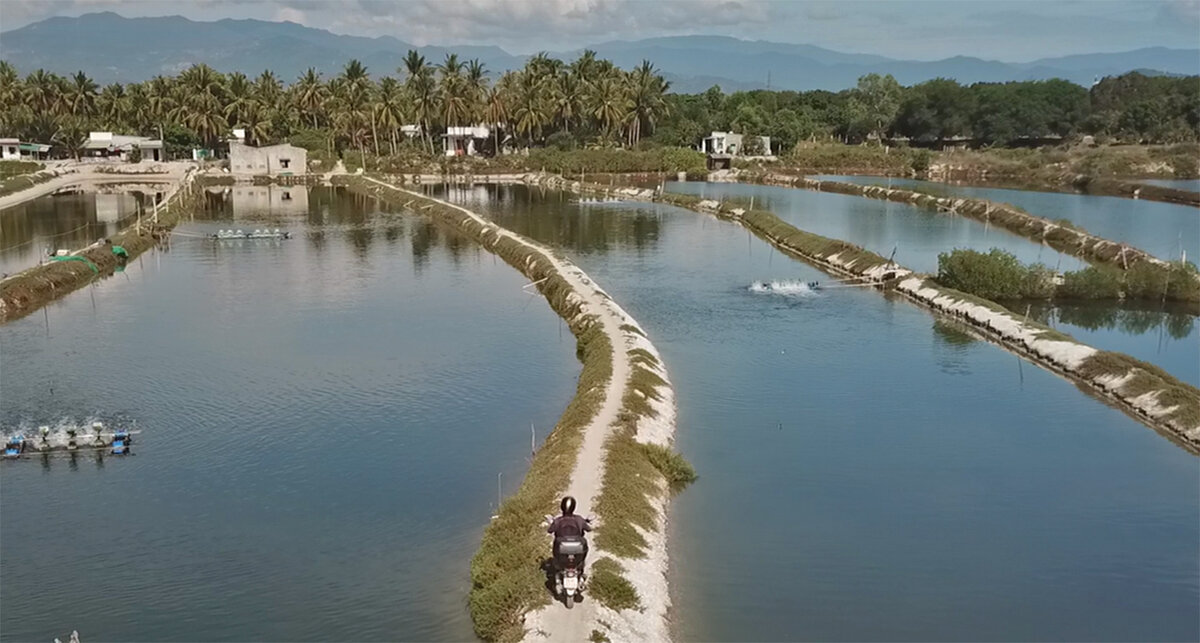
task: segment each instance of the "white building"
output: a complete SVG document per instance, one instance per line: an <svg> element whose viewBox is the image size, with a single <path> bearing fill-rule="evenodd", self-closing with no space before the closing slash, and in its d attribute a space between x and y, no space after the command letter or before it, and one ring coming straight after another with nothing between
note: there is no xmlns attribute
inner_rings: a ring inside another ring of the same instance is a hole
<svg viewBox="0 0 1200 643"><path fill-rule="evenodd" d="M165 160L162 141L140 136L118 135L108 132L90 132L89 137L83 148L84 156L103 158L117 157L123 160L128 160L130 154L134 148L140 148L143 160L156 161Z"/></svg>
<svg viewBox="0 0 1200 643"><path fill-rule="evenodd" d="M20 151L20 144L19 139L13 138L0 138L0 160L20 160L21 156Z"/></svg>
<svg viewBox="0 0 1200 643"><path fill-rule="evenodd" d="M472 127L448 127L446 132L443 136L445 156L474 156L478 154L476 141L485 141L490 135L490 130L487 126L477 125Z"/></svg>
<svg viewBox="0 0 1200 643"><path fill-rule="evenodd" d="M721 132L713 131L711 135L703 139L701 151L707 154L714 155L745 156L744 144L757 137L762 149L755 154L759 156L768 156L772 155L770 137L766 136L750 136L729 132Z"/></svg>
<svg viewBox="0 0 1200 643"><path fill-rule="evenodd" d="M290 175L307 173L307 150L288 144L281 144L259 147L254 147L232 140L229 144L230 173L237 175Z"/></svg>

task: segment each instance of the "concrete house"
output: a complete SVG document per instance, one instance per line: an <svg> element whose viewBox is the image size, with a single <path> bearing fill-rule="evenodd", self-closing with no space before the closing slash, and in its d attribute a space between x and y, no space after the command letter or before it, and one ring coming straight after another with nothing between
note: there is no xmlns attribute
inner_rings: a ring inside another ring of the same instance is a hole
<svg viewBox="0 0 1200 643"><path fill-rule="evenodd" d="M770 136L762 136L746 135L730 132L719 132L715 131L701 141L700 150L706 154L708 169L726 169L730 167L732 158L739 156L750 156L744 147L753 141L759 144L757 150L752 149L754 156L772 156Z"/></svg>
<svg viewBox="0 0 1200 643"><path fill-rule="evenodd" d="M141 150L142 160L157 161L165 160L162 141L140 136L118 135L111 132L90 132L89 137L83 148L83 156L98 158L119 158L123 160L128 160L130 154L135 147Z"/></svg>
<svg viewBox="0 0 1200 643"><path fill-rule="evenodd" d="M20 151L20 143L18 139L14 138L0 138L0 160L20 160L21 156Z"/></svg>
<svg viewBox="0 0 1200 643"><path fill-rule="evenodd" d="M478 154L477 141L485 141L490 135L490 129L486 126L479 125L471 127L448 127L446 132L443 136L445 156L474 156Z"/></svg>
<svg viewBox="0 0 1200 643"><path fill-rule="evenodd" d="M290 175L307 173L307 150L288 144L281 144L259 147L251 146L232 140L229 144L229 153L230 173L237 175Z"/></svg>

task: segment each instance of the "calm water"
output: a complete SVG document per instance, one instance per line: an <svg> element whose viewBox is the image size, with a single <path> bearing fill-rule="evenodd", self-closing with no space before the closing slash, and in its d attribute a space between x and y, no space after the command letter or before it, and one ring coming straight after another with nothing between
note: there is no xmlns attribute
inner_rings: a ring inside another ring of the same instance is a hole
<svg viewBox="0 0 1200 643"><path fill-rule="evenodd" d="M1157 365L1186 383L1200 387L1200 331L1196 317L1181 309L1147 309L1135 306L1118 306L1107 303L1079 302L1052 306L1031 306L1031 317L1056 328L1095 348L1122 352L1141 360ZM1022 306L1014 303L1011 308L1020 311Z"/></svg>
<svg viewBox="0 0 1200 643"><path fill-rule="evenodd" d="M1153 185L1200 192L1200 179L1142 179L1137 182Z"/></svg>
<svg viewBox="0 0 1200 643"><path fill-rule="evenodd" d="M0 211L0 274L12 274L36 265L47 255L47 249L56 248L77 249L116 232L134 221L139 211L150 197L139 192L110 194L80 193L41 197Z"/></svg>
<svg viewBox="0 0 1200 643"><path fill-rule="evenodd" d="M455 191L451 197L488 211L497 221L558 247L576 260L643 324L664 354L677 389L680 410L678 446L696 466L701 478L672 504L672 574L678 635L684 640L1195 640L1200 636L1200 474L1196 459L1149 429L1079 391L1073 384L970 337L906 303L857 289L753 293L752 281L829 279L806 264L787 260L737 226L673 208L646 204L580 207L561 194L514 187Z"/></svg>
<svg viewBox="0 0 1200 643"><path fill-rule="evenodd" d="M920 272L937 273L937 254L956 248L966 248L984 251L997 247L1011 252L1024 262L1040 262L1066 271L1081 267L1081 260L1001 229L963 217L937 213L905 204L845 195L783 187L730 183L675 182L666 184L669 191L694 194L716 199L727 198L754 199L754 207L769 210L800 229L825 236L849 241L888 258L894 250L897 263Z"/></svg>
<svg viewBox="0 0 1200 643"><path fill-rule="evenodd" d="M523 293L523 277L468 242L414 217L378 214L376 204L329 189L280 191L258 188L212 193L210 218L183 226L168 254L148 253L93 291L76 293L42 312L0 327L0 426L96 416L134 421L143 431L132 458L61 457L0 463L0 630L5 641L49 641L78 628L85 641L469 640L473 636L466 608L469 562L496 501L498 473L507 494L525 474L531 422L542 439L564 408L578 373L573 340L541 299ZM219 243L183 235L259 224L290 228L299 237L286 242Z"/></svg>
<svg viewBox="0 0 1200 643"><path fill-rule="evenodd" d="M1200 256L1200 209L1189 206L1117 197L979 187L907 179L859 176L832 176L819 178L866 184L891 185L897 187L914 187L939 193L987 199L1016 205L1033 214L1053 220L1066 219L1096 235L1113 240L1126 242L1161 258L1174 260L1180 258L1182 249L1193 262Z"/></svg>

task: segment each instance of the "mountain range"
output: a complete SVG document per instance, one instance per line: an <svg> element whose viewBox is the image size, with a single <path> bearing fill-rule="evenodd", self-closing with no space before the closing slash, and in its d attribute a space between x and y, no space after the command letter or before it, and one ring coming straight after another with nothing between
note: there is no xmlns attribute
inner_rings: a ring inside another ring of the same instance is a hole
<svg viewBox="0 0 1200 643"><path fill-rule="evenodd" d="M246 20L193 21L179 16L130 18L107 12L73 17L55 17L0 33L0 56L25 74L39 68L65 75L81 70L100 83L141 81L159 74L175 74L193 64L206 63L223 72L240 71L252 76L267 68L289 81L311 66L329 76L337 73L348 59L360 59L373 75L396 74L405 53L414 48L435 64L452 51L464 59L479 58L494 74L523 66L526 56L514 55L496 46L415 46L390 36L372 38L337 34L289 22ZM742 40L723 36L679 36L597 43L589 48L627 69L648 58L680 92L699 92L717 84L727 91L763 88L800 90L823 89L834 91L854 86L858 77L868 73L891 74L906 85L938 77L953 78L963 83L1062 78L1087 86L1100 77L1133 71L1175 75L1200 75L1200 49L1145 48L1127 52L1086 54L1042 59L1026 63L1012 63L962 56L933 61L900 60L877 55L844 53L811 45ZM569 61L582 50L549 53Z"/></svg>

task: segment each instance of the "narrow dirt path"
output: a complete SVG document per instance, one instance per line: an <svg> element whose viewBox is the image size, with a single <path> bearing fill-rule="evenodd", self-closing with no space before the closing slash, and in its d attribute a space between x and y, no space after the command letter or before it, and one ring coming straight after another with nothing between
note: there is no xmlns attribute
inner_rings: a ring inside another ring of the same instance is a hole
<svg viewBox="0 0 1200 643"><path fill-rule="evenodd" d="M618 419L626 386L632 371L625 334L620 327L625 320L623 313L599 287L578 267L553 255L548 249L489 221L468 209L437 199L432 199L468 215L490 229L544 255L583 300L586 313L596 315L612 345L612 376L606 386L604 402L585 430L567 493L578 500L578 513L588 516L600 491L604 473L604 445ZM598 629L596 603L592 600L587 599L569 610L562 604L557 602L528 614L526 620L527 640L576 643L588 639L593 629ZM432 197L369 177L364 177L373 183L423 199ZM593 545L590 557L594 561L596 549ZM547 536L547 554L551 543Z"/></svg>

